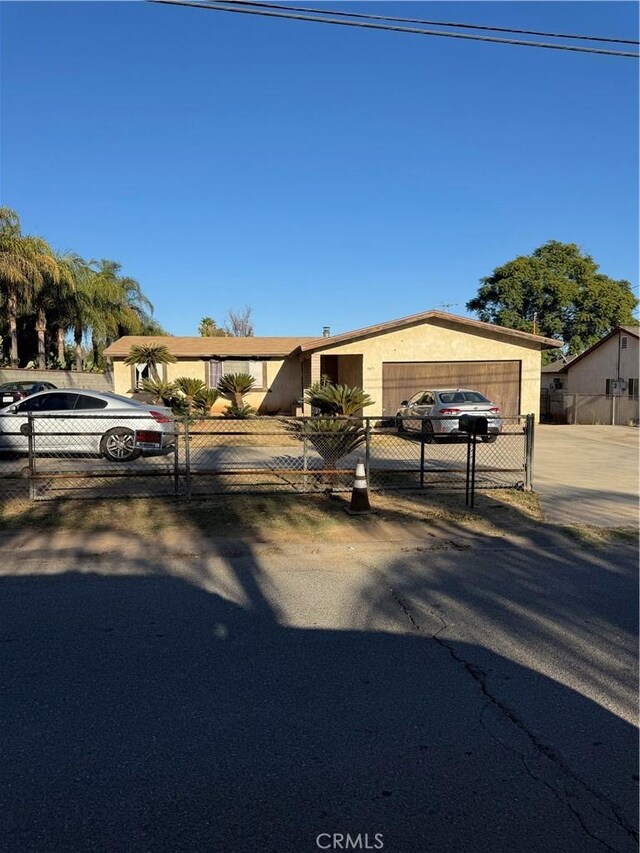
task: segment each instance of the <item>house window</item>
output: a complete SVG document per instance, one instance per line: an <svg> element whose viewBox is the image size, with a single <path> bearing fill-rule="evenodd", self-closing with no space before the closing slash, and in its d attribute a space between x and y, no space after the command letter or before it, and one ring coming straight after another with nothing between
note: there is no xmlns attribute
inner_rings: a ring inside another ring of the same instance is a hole
<svg viewBox="0 0 640 853"><path fill-rule="evenodd" d="M144 363L135 363L133 373L134 374L133 383L134 388L141 389L143 380L151 380L150 368L148 364Z"/></svg>
<svg viewBox="0 0 640 853"><path fill-rule="evenodd" d="M254 390L262 390L266 388L266 362L254 360L211 360L209 364L209 384L212 388L216 387L223 375L244 373L252 376L255 380Z"/></svg>
<svg viewBox="0 0 640 853"><path fill-rule="evenodd" d="M638 386L639 378L630 378L628 382L628 397L638 397L639 389L639 384Z"/></svg>

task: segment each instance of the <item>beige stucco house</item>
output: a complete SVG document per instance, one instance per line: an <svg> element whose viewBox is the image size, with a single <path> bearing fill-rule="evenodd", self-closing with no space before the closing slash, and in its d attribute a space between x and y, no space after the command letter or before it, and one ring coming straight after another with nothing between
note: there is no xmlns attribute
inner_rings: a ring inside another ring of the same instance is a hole
<svg viewBox="0 0 640 853"><path fill-rule="evenodd" d="M124 361L134 344L154 342L165 344L178 360L163 367L163 378L169 381L185 375L199 378L212 388L224 373L251 373L256 379L255 389L245 399L262 414L293 413L300 408L305 388L325 375L340 383L362 387L376 403L365 411L371 416L394 415L400 402L422 388L467 387L479 390L500 405L505 416L539 412L541 350L561 346L559 341L438 311L427 312L336 335L325 334L321 337L274 338L194 337L122 337L104 352L112 362L115 392L132 394L142 377L143 366L125 366ZM222 412L228 401L220 400L216 407Z"/></svg>
<svg viewBox="0 0 640 853"><path fill-rule="evenodd" d="M579 355L571 358L565 363L555 362L542 368L541 403L542 414L552 419L577 423L601 424L614 423L633 423L638 421L639 413L638 401L640 366L640 326L622 326L613 330L602 339Z"/></svg>

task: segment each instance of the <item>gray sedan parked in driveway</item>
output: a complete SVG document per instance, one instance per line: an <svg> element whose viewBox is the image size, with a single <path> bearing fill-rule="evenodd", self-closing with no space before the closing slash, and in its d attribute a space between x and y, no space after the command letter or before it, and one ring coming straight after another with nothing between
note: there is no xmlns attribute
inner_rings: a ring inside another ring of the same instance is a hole
<svg viewBox="0 0 640 853"><path fill-rule="evenodd" d="M162 406L144 405L114 393L80 389L57 389L34 394L19 402L0 409L0 451L28 453L28 436L27 431L29 415L33 416L34 445L36 452L68 455L99 454L111 462L126 462L137 458L144 452L166 453L175 443L175 423L170 409Z"/></svg>
<svg viewBox="0 0 640 853"><path fill-rule="evenodd" d="M426 442L432 442L438 438L457 437L464 435L459 429L459 419L461 415L469 414L487 417L489 434L481 437L483 441L494 442L502 429L499 407L476 390L456 388L458 389L436 389L419 391L408 400L402 401L396 415L396 425L399 433L410 431L424 432Z"/></svg>

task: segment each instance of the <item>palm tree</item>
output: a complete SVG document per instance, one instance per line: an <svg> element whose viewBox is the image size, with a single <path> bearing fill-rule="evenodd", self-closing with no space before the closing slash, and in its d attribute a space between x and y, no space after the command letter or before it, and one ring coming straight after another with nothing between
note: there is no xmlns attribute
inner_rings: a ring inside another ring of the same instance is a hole
<svg viewBox="0 0 640 853"><path fill-rule="evenodd" d="M144 364L148 367L151 378L156 381L161 380L156 366L161 364L174 363L177 359L164 344L151 343L134 345L130 349L129 355L125 358L124 363L128 365Z"/></svg>
<svg viewBox="0 0 640 853"><path fill-rule="evenodd" d="M171 405L176 396L176 387L174 382L166 382L162 380L152 380L146 379L142 381L142 390L152 397L152 402L158 405L162 404L167 406Z"/></svg>
<svg viewBox="0 0 640 853"><path fill-rule="evenodd" d="M249 374L226 374L219 380L217 388L220 393L230 399L234 408L240 410L244 407L243 395L249 392L255 384L256 379Z"/></svg>
<svg viewBox="0 0 640 853"><path fill-rule="evenodd" d="M19 367L19 360L17 331L18 301L24 307L30 304L36 291L44 284L42 269L48 267L44 260L44 241L22 234L18 215L8 207L1 207L0 212L0 283L5 293L5 309L10 341L10 358L12 366Z"/></svg>
<svg viewBox="0 0 640 853"><path fill-rule="evenodd" d="M320 382L314 383L307 391L305 396L308 403L321 411L321 415L308 419L287 421L285 425L286 429L301 440L308 439L323 459L326 468L335 468L338 460L360 447L366 441L366 431L362 421L356 417L364 407L372 405L374 401L361 388L335 384L323 376Z"/></svg>
<svg viewBox="0 0 640 853"><path fill-rule="evenodd" d="M198 378L188 377L180 377L173 382L175 387L183 396L189 417L193 414L194 409L198 409L202 410L202 405L198 405L199 401L204 393L208 390L204 382Z"/></svg>
<svg viewBox="0 0 640 853"><path fill-rule="evenodd" d="M120 336L141 334L152 321L150 315L153 309L151 302L144 295L138 282L133 278L120 275L121 265L113 260L91 261L92 274L90 283L93 308L91 322L91 340L94 366L99 366L102 348Z"/></svg>
<svg viewBox="0 0 640 853"><path fill-rule="evenodd" d="M218 326L215 320L207 316L202 319L198 327L198 334L203 337L216 337L227 336L228 334L226 330Z"/></svg>

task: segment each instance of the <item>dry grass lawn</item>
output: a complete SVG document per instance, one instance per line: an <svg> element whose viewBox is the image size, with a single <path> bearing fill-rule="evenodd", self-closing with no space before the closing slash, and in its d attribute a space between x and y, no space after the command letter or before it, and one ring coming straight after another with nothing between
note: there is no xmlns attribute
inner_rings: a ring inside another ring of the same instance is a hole
<svg viewBox="0 0 640 853"><path fill-rule="evenodd" d="M421 529L454 528L459 532L495 534L532 532L545 526L536 494L507 490L481 492L476 494L476 507L472 510L465 507L462 491L371 493L372 514L355 517L346 514L350 495L232 494L186 503L167 498L148 499L66 500L37 503L14 501L0 502L0 531L39 530L64 530L88 533L110 531L130 534L133 530L140 539L156 539L161 534L188 541L191 535L228 539L245 539L267 542L303 541L310 542L379 539L392 535L394 530L410 530L417 536ZM638 534L629 530L606 530L584 526L564 529L565 533L583 546L594 547L618 539L629 540Z"/></svg>

